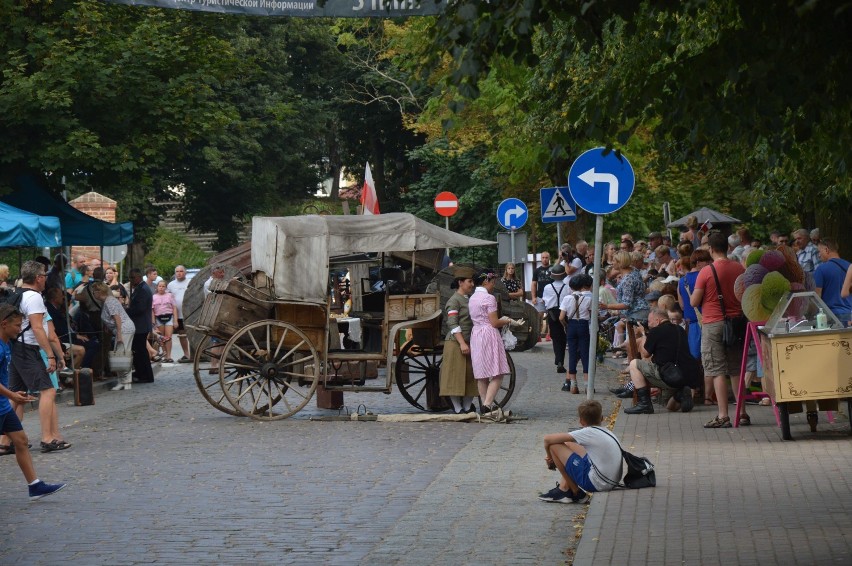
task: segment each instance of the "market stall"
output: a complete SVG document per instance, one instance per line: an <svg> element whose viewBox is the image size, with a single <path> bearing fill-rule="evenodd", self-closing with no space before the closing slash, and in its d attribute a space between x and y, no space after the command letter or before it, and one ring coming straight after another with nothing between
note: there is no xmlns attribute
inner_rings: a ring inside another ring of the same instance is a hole
<svg viewBox="0 0 852 566"><path fill-rule="evenodd" d="M764 367L764 389L778 410L783 439L792 440L788 415L808 410L811 427L815 431L816 409L829 412L829 420L838 407L839 400L846 399L852 424L852 328L845 328L815 292L789 292L778 304L765 324L757 327L759 343L758 352ZM744 383L741 375L737 416L742 410Z"/></svg>

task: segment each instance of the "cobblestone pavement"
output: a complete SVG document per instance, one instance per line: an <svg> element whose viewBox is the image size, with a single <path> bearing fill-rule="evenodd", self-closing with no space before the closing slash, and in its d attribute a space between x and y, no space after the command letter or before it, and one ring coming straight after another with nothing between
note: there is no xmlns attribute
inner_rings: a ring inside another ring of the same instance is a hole
<svg viewBox="0 0 852 566"><path fill-rule="evenodd" d="M777 564L781 565L852 564L852 478L852 437L845 403L840 404L844 414L836 414L834 424L827 423L826 413L821 413L818 433L811 433L803 414L790 416L794 441L783 441L771 407L747 406L753 425L734 429L704 429L702 425L716 415L716 407L698 406L690 414L658 412L652 415L619 415L614 429L628 451L648 456L656 465L657 488L594 495L574 564L633 564L740 565Z"/></svg>
<svg viewBox="0 0 852 566"><path fill-rule="evenodd" d="M217 563L224 564L345 564L362 563L457 564L490 558L496 564L564 562L564 550L573 543L572 514L586 509L540 503L535 496L557 479L543 467L540 439L544 432L576 426L576 405L583 397L562 393L547 352L515 353L519 379L511 409L531 418L515 424L310 422L310 415L336 413L309 407L291 419L266 424L226 415L209 406L196 390L189 365L164 366L153 385L137 385L129 392L100 392L93 407L74 407L68 394L59 412L65 437L74 444L70 450L46 454L32 450L39 478L70 482L66 491L38 502L28 503L21 475L12 457L0 459L3 509L9 518L0 563L63 564ZM347 406L362 404L377 413L417 413L396 391L391 395L346 393ZM24 424L31 439L39 439L36 413L27 413Z"/></svg>
<svg viewBox="0 0 852 566"><path fill-rule="evenodd" d="M94 407L71 407L65 399L60 411L63 430L73 449L49 454L32 451L40 478L71 483L64 492L30 504L13 457L0 458L1 508L8 519L0 564L199 564L566 564L576 551L575 564L779 564L852 563L852 502L848 474L852 461L848 419L821 425L818 434L809 433L803 417L792 417L794 442L782 442L770 408L750 407L754 425L738 429L706 430L700 426L713 415L713 408L698 407L690 414L619 415L614 429L629 450L650 457L657 466L657 488L595 495L590 506L544 504L535 498L558 478L543 465L542 434L576 428L576 405L586 397L561 392L547 343L529 352L513 354L520 379L510 408L530 419L509 425L450 423L310 422L309 416L335 413L309 407L291 419L266 424L229 416L210 407L195 389L189 365L164 366L153 385L137 386L130 392L101 392ZM396 391L390 396L375 393L345 394L348 407L363 403L376 413L417 413ZM615 371L606 367L599 373L598 394L606 414L619 409L605 389L615 382ZM28 413L24 422L31 438L38 440L37 415ZM575 526L585 524L578 547Z"/></svg>

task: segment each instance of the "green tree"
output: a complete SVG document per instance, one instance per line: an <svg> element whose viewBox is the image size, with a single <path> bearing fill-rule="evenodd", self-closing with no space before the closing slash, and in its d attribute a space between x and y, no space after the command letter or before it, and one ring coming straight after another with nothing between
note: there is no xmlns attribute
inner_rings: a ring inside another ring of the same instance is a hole
<svg viewBox="0 0 852 566"><path fill-rule="evenodd" d="M568 3L544 0L494 3L455 2L438 21L434 36L436 44L446 47L454 64L447 80L467 96L478 96L482 79L506 56L536 68L532 105L543 135L572 159L586 143L625 146L636 133L652 127L651 148L655 166L663 174L673 163L689 164L707 174L703 191L709 195L721 188L737 196L750 192L751 211L760 221L773 222L775 210L796 211L803 225L821 221L829 233L852 235L843 220L851 213L848 168L851 132L849 86L850 3L786 2L716 0L679 2L653 1ZM446 60L437 53L431 60L436 69Z"/></svg>
<svg viewBox="0 0 852 566"><path fill-rule="evenodd" d="M237 61L233 58L229 44L216 36L222 20L216 16L205 18L203 25L187 12L130 8L93 1L0 0L0 143L4 148L0 163L0 183L6 184L19 173L34 173L56 191L62 177L67 178L69 189L76 194L94 189L131 206L119 211L138 221L144 238L151 212L144 203L164 189L160 173L196 139L222 127L231 117L228 108L215 96L214 85L237 71Z"/></svg>

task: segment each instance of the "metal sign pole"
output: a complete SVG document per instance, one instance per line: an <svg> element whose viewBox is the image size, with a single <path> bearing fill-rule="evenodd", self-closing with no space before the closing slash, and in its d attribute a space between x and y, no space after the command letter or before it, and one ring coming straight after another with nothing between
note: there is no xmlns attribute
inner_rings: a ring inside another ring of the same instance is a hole
<svg viewBox="0 0 852 566"><path fill-rule="evenodd" d="M449 217L445 217L445 229L449 231ZM450 249L448 246L446 249L446 256L451 259L450 253Z"/></svg>
<svg viewBox="0 0 852 566"><path fill-rule="evenodd" d="M589 382L587 390L587 399L593 399L595 388L595 379L597 356L597 338L599 326L598 318L599 314L599 296L603 232L603 215L596 215L595 245L593 279L592 296L593 294L590 327L589 366L588 370L589 374Z"/></svg>
<svg viewBox="0 0 852 566"><path fill-rule="evenodd" d="M561 231L561 223L557 222L556 224L557 234L557 249L556 251L557 257L554 264L558 263L558 262L561 257L562 238Z"/></svg>
<svg viewBox="0 0 852 566"><path fill-rule="evenodd" d="M512 259L512 263L516 263L515 242L515 230L513 227L510 231L510 248L511 252L510 255Z"/></svg>

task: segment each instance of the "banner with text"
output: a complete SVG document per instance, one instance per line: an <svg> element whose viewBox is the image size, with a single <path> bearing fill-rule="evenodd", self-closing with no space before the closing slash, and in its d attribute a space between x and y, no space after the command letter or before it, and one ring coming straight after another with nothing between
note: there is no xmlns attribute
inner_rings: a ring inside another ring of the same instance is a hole
<svg viewBox="0 0 852 566"><path fill-rule="evenodd" d="M104 0L110 3L222 13L269 16L314 17L336 17L340 18L353 17L391 18L434 15L440 14L446 6L448 0L327 0L325 2L315 1L267 0Z"/></svg>

